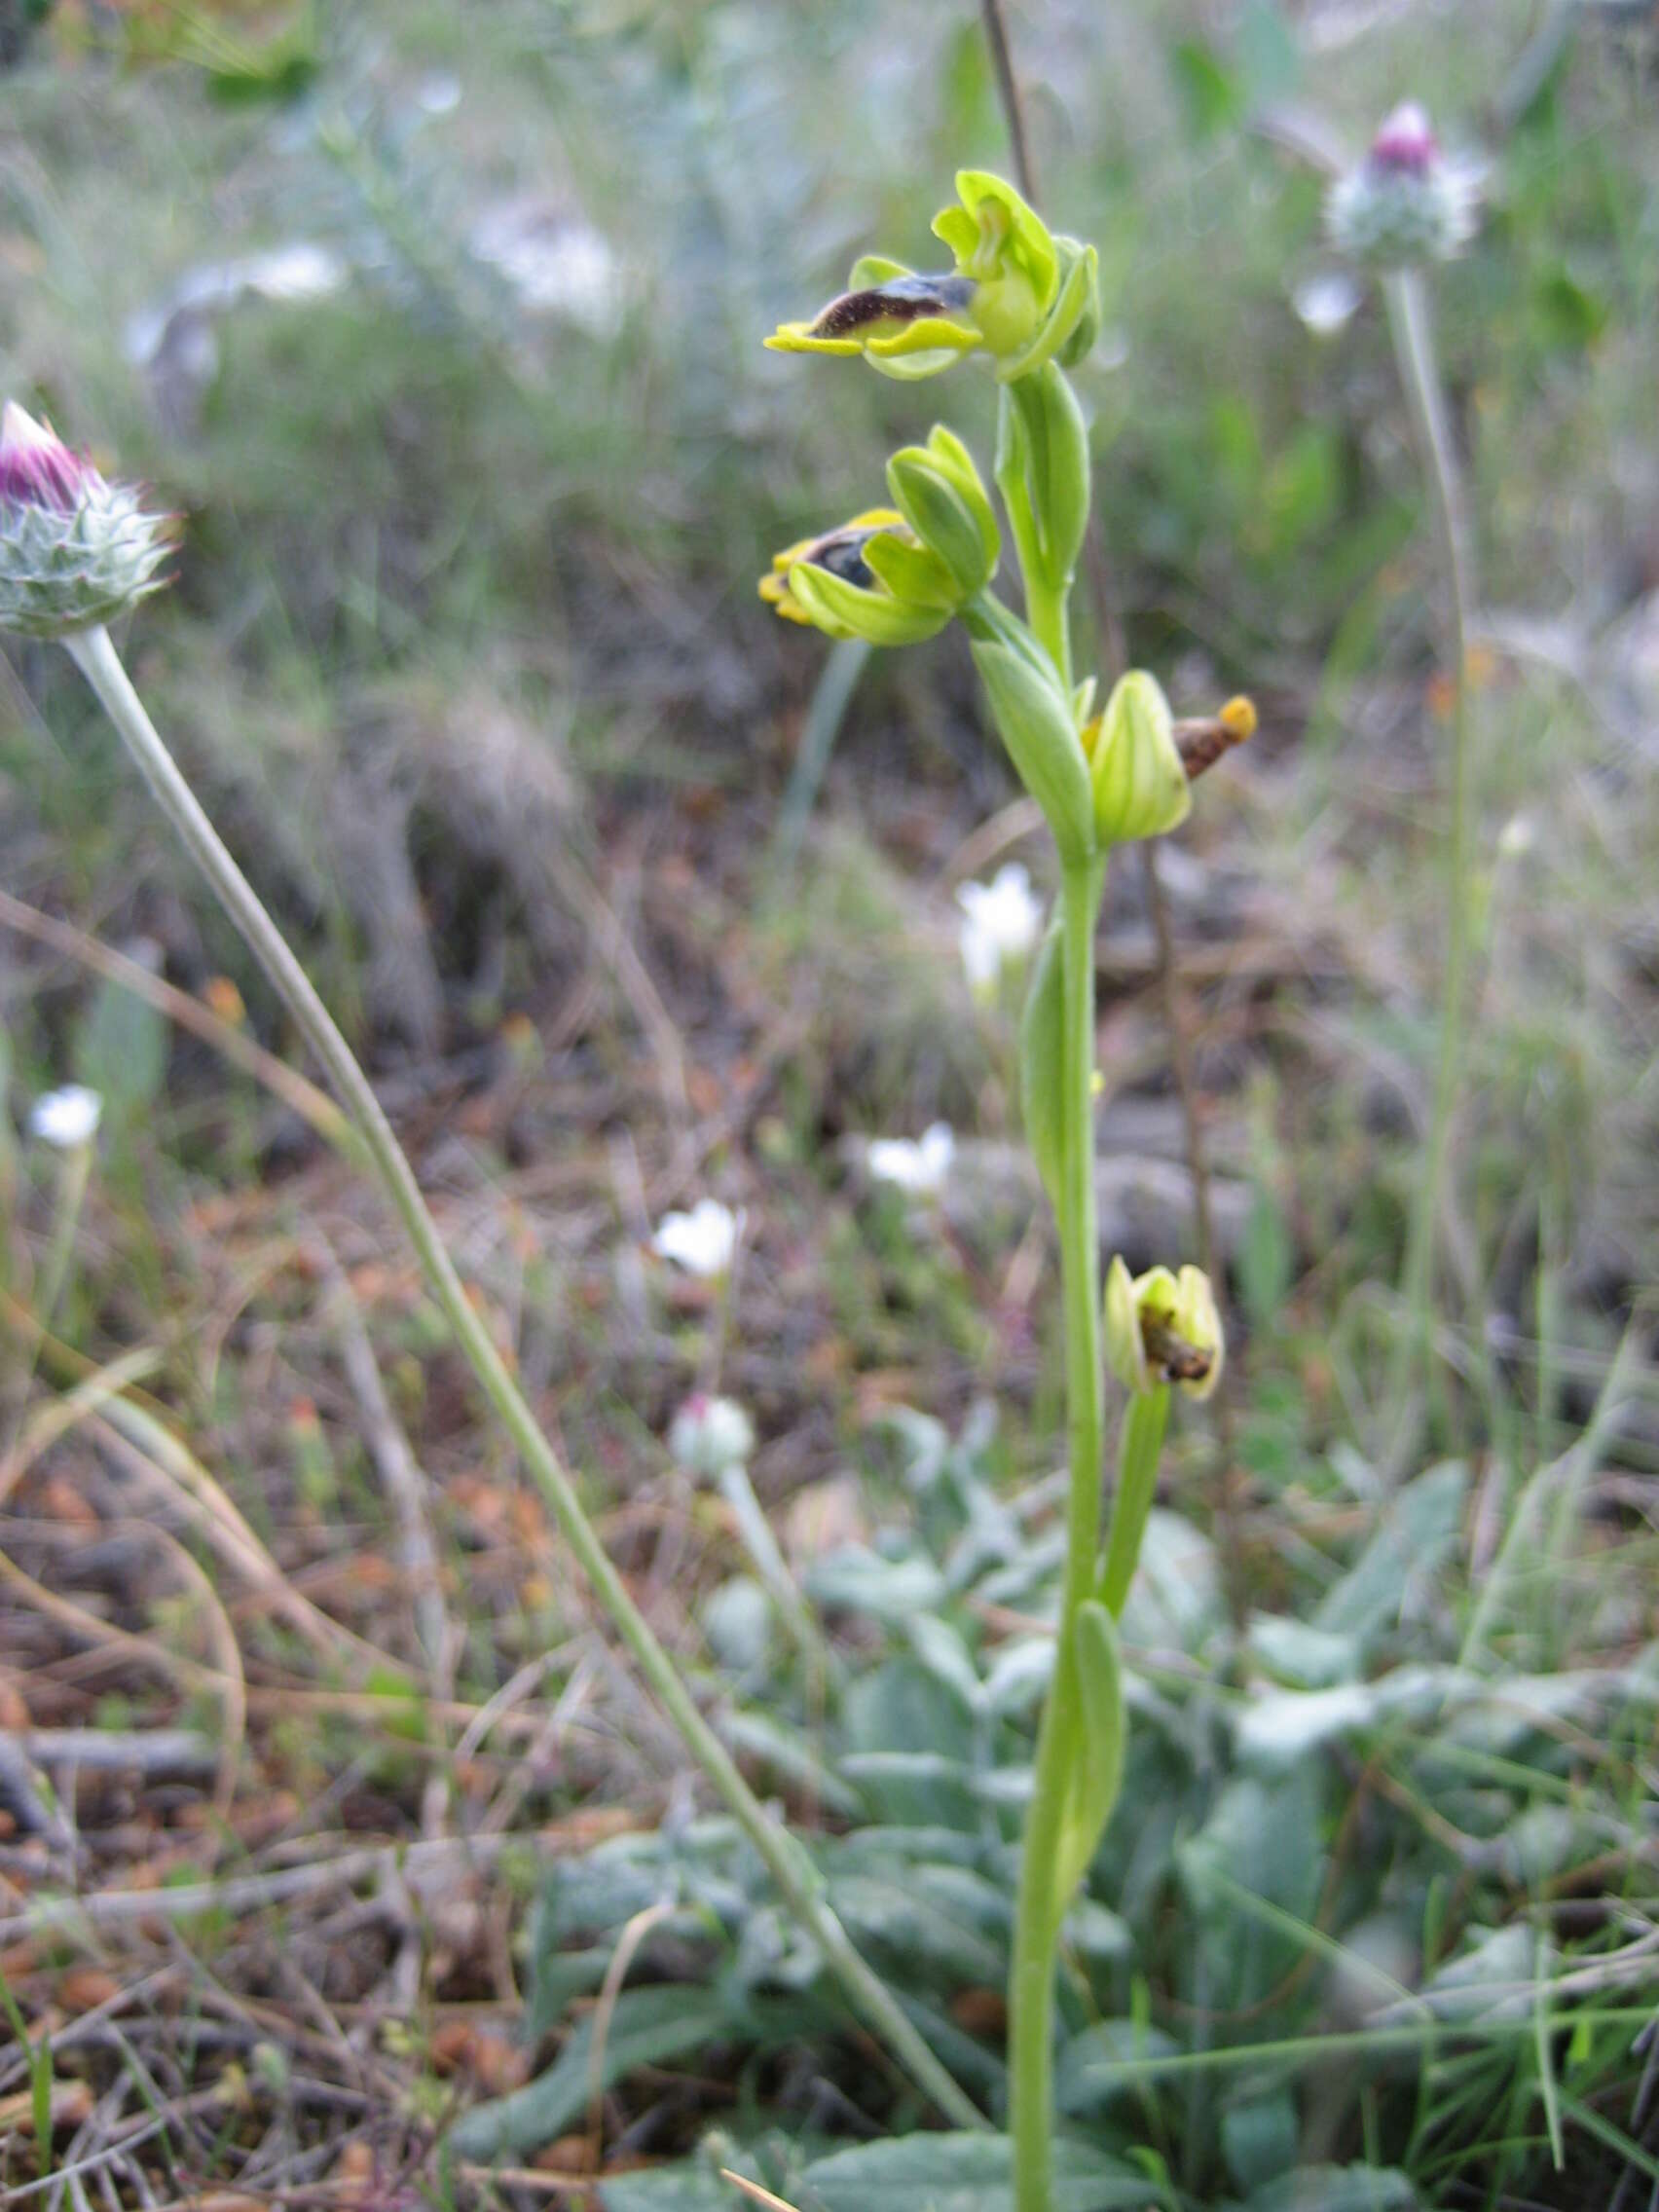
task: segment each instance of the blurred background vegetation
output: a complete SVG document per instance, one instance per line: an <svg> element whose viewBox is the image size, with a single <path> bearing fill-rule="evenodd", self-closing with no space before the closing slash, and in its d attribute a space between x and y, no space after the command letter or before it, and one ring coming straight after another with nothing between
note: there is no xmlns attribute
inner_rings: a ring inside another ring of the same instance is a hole
<svg viewBox="0 0 1659 2212"><path fill-rule="evenodd" d="M761 334L838 289L869 245L922 265L958 166L1007 166L977 10L932 0L327 0L0 7L0 386L179 516L175 583L126 641L140 682L233 847L303 949L413 1148L461 1259L608 1524L618 1555L756 1765L804 1820L977 1837L994 1885L996 1795L910 1794L857 1761L937 1753L961 1717L905 1641L918 1609L991 1666L1039 1589L1057 1428L1057 1317L1035 1179L1022 1170L1011 1076L1014 1002L978 1005L956 963L954 884L1015 849L1042 879L1038 843L983 835L1016 791L981 727L958 640L864 670L820 791L803 791L799 755L827 648L773 622L754 579L776 548L878 498L888 445L925 431L946 388L764 352ZM1179 713L1246 689L1262 736L1202 786L1191 830L1161 854L1227 1273L1233 1376L1209 1427L1187 1420L1170 1457L1169 1611L1142 1621L1139 1797L1132 1788L1096 1870L1097 1902L1124 1916L1080 1946L1072 2115L1114 2154L1151 2152L1160 2202L1651 2204L1655 2182L1655 1285L1659 1280L1659 21L1645 0L1028 0L1011 11L1047 212L1101 251L1107 336L1079 376L1097 461L1111 600ZM285 1054L270 994L155 821L78 678L55 648L9 642L0 667L7 1546L15 1576L0 1615L10 1727L203 1728L230 1764L113 1803L83 1778L76 1887L324 1863L343 1834L498 1838L520 1821L653 1823L674 1799L675 1753L618 1679L377 1212L290 1108L29 915L89 933ZM1356 152L1397 98L1491 162L1479 240L1434 283L1439 341L1477 525L1478 976L1442 1250L1431 1402L1407 1425L1387 1399L1393 1287L1421 1138L1436 1018L1446 711L1419 481L1384 326L1324 243L1311 148ZM356 2034L353 2089L400 2156L468 2097L516 2080L532 2047L508 2046L527 1976L544 2056L612 1953L637 1874L520 1910L533 1869L461 1883L473 1920L187 1921L189 1948L279 2049L307 2009L285 1971ZM1134 1263L1194 1248L1156 938L1125 866L1101 940L1106 1234ZM1199 2072L1124 2085L1115 2058L1373 2030L1355 1949L1397 1990L1485 1957L1528 2036L1332 2074ZM858 1680L843 1705L764 1606L745 1642L730 1510L670 1467L660 1442L676 1406L718 1382L754 1413L755 1483ZM177 1560L122 1533L148 1497L175 1551L224 1568L179 1499L177 1461L142 1421L187 1441L294 1591L359 1641L317 1646L231 1575L211 1605ZM742 2075L747 2141L889 2124L892 2088L832 2042L832 2014L797 2032L833 2088L761 2057ZM20 1130L31 1098L70 1075L105 1100L74 1260L48 1311L61 1191ZM722 2036L744 2043L742 2009L653 2045L606 2139L655 2156L684 2149L723 2100L659 2075ZM894 1973L989 2057L997 1934L921 1961L866 1890L865 1936ZM135 1923L0 1952L38 2037L65 1975L160 1972L167 1944ZM636 1976L673 1988L777 1980L778 1960L741 1952L742 1896L675 1875L713 1952L641 1950ZM710 1193L749 1210L730 1309L651 1258L666 1208ZM337 2112L285 2106L276 2155L256 2129L184 2166L258 2185L344 2174ZM864 1142L944 1120L957 1162L938 1206L911 1206L865 1171ZM443 1617L422 1622L385 1455L388 1433L417 1460ZM1528 1691L1508 1735L1400 1672L1456 1663ZM1341 1721L1238 1741L1258 1694L1353 1694ZM957 1746L964 1773L1023 1757L1019 1701ZM1364 2161L1400 2194L1297 2196L1284 2176ZM585 2088L468 2154L539 2149L585 2114ZM988 459L992 394L952 376L950 418ZM835 2211L789 2150L755 2169ZM811 818L798 850L778 843L791 788Z"/></svg>

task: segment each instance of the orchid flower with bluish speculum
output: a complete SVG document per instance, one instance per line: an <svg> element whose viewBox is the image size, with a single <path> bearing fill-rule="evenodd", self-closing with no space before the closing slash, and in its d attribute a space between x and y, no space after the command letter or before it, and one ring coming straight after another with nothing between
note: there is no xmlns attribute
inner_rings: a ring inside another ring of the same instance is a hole
<svg viewBox="0 0 1659 2212"><path fill-rule="evenodd" d="M816 538L803 539L774 555L771 571L759 579L758 593L782 618L818 629L835 640L862 639L872 645L897 645L921 642L942 630L954 613L955 589L943 565L928 553L901 513L894 509L870 509Z"/></svg>
<svg viewBox="0 0 1659 2212"><path fill-rule="evenodd" d="M759 593L784 618L817 627L836 639L858 638L877 645L901 645L932 637L984 588L996 571L1001 539L989 499L971 455L951 431L937 425L925 445L900 449L886 466L894 507L871 509L817 538L800 541L775 556L770 572L759 580Z"/></svg>
<svg viewBox="0 0 1659 2212"><path fill-rule="evenodd" d="M940 274L920 274L885 256L863 256L853 267L847 288L809 321L785 322L765 343L775 350L856 356L893 378L915 379L940 373L966 352L991 353L1003 382L1027 375L1052 358L1071 366L1088 350L1099 328L1098 261L1094 247L1055 236L1011 185L990 173L964 169L956 175L958 202L936 216L932 230L954 253L955 269Z"/></svg>

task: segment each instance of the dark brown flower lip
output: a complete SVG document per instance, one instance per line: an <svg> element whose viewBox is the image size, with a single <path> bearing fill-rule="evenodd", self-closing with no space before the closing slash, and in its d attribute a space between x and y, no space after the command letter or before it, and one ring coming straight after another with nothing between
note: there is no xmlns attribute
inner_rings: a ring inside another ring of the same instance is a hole
<svg viewBox="0 0 1659 2212"><path fill-rule="evenodd" d="M969 307L976 289L971 279L950 274L935 276L909 275L893 278L882 284L847 292L829 302L809 328L813 338L848 337L879 321L910 322L929 315L951 315Z"/></svg>
<svg viewBox="0 0 1659 2212"><path fill-rule="evenodd" d="M830 532L812 542L799 556L800 561L821 569L858 588L866 590L875 588L876 578L865 560L863 547L885 527L879 526L845 526Z"/></svg>
<svg viewBox="0 0 1659 2212"><path fill-rule="evenodd" d="M1143 1317L1140 1325L1143 1345L1149 1365L1163 1382L1201 1382L1207 1379L1215 1363L1213 1352L1193 1344L1167 1325L1149 1317Z"/></svg>

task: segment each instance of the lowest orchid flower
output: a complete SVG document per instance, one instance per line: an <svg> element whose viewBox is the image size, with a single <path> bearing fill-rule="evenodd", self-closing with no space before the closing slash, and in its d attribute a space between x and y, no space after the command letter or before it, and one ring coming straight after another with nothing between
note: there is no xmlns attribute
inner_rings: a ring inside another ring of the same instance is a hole
<svg viewBox="0 0 1659 2212"><path fill-rule="evenodd" d="M951 271L921 275L885 256L864 256L854 264L847 288L808 321L784 322L766 343L776 350L863 357L890 378L917 379L940 373L964 354L983 350L996 360L998 377L1009 383L1054 359L1069 367L1089 350L1099 330L1098 261L1095 247L1055 236L1011 185L988 172L964 170L956 178L958 202L936 216L932 229L955 257Z"/></svg>
<svg viewBox="0 0 1659 2212"><path fill-rule="evenodd" d="M1060 1922L1108 1822L1122 1777L1124 1724L1115 1627L1139 1560L1172 1382L1194 1398L1209 1394L1222 1369L1221 1329L1207 1281L1193 1269L1113 1278L1103 1345L1093 1128L1095 1029L1093 935L1113 848L1175 830L1191 811L1193 781L1255 729L1255 710L1241 698L1198 722L1177 723L1156 676L1126 673L1095 712L1096 680L1073 678L1069 605L1093 488L1088 425L1064 371L1087 353L1099 321L1094 249L1054 236L1010 185L967 170L934 229L955 257L952 270L928 276L876 256L856 263L849 288L809 321L785 324L767 343L777 350L863 357L888 376L925 378L972 354L989 357L1001 387L994 475L1020 577L1022 614L993 591L1003 536L972 456L946 427L894 457L887 473L893 504L779 554L759 590L783 616L837 636L900 645L962 622L992 722L1017 775L1048 820L1061 866L1056 918L1034 962L1021 1031L1020 1083L1025 1133L1055 1212L1060 1246L1071 1488L1052 1689L1044 1712L1021 1862L1011 1986L1011 2108L1017 2212L1053 2212L1052 1994ZM1129 1385L1109 1542L1099 1544L1106 1350ZM1003 957L974 940L973 960L983 973Z"/></svg>

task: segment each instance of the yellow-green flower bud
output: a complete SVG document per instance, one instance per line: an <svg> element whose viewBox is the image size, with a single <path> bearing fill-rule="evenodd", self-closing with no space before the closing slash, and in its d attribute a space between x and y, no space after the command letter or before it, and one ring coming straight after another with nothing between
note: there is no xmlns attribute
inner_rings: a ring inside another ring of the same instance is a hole
<svg viewBox="0 0 1659 2212"><path fill-rule="evenodd" d="M146 514L130 488L107 483L95 467L11 401L0 416L0 628L38 638L60 638L94 628L124 612L163 584L157 572L169 548L168 518Z"/></svg>
<svg viewBox="0 0 1659 2212"><path fill-rule="evenodd" d="M1183 1266L1177 1274L1161 1265L1132 1279L1121 1255L1113 1259L1106 1277L1104 1325L1107 1359L1118 1379L1129 1391L1141 1394L1172 1383L1198 1401L1210 1396L1220 1380L1226 1355L1223 1332L1209 1277L1196 1266Z"/></svg>
<svg viewBox="0 0 1659 2212"><path fill-rule="evenodd" d="M1083 743L1088 756L1096 831L1103 846L1162 834L1184 822L1192 803L1190 786L1176 740L1169 705L1155 676L1139 670L1126 673L1113 689L1103 714L1084 727Z"/></svg>
<svg viewBox="0 0 1659 2212"><path fill-rule="evenodd" d="M1000 552L1000 535L991 506L975 462L962 441L942 425L935 425L925 446L902 448L888 462L887 477L893 498L922 545L948 569L962 599L972 598L984 588L995 572Z"/></svg>
<svg viewBox="0 0 1659 2212"><path fill-rule="evenodd" d="M783 618L817 628L834 639L859 638L877 645L899 645L922 641L946 626L962 598L944 563L921 544L901 512L875 508L818 537L799 541L775 556L769 572L759 580L759 594Z"/></svg>

